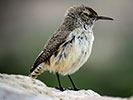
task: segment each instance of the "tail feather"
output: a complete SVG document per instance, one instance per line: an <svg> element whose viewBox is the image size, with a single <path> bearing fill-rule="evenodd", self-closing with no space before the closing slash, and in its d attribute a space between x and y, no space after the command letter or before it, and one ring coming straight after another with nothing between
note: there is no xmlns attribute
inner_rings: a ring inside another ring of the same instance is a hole
<svg viewBox="0 0 133 100"><path fill-rule="evenodd" d="M45 71L46 71L46 65L45 67L41 65L40 64L37 68L30 73L29 77L36 78L42 73Z"/></svg>

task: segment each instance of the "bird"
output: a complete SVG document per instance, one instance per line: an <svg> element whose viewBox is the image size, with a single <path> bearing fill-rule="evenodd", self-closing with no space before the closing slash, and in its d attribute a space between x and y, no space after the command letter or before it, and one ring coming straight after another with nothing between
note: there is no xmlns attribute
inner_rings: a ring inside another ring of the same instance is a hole
<svg viewBox="0 0 133 100"><path fill-rule="evenodd" d="M90 7L86 5L82 4L80 5L75 5L71 7L66 11L65 15L61 24L57 29L50 37L44 46L43 50L41 52L36 59L31 69L30 70L30 74L29 76L33 78L37 78L40 74L46 71L47 71L51 72L57 75L57 78L59 86L59 90L63 91L65 90L62 86L59 75L68 76L69 79L72 84L73 88L75 91L79 90L72 79L70 75L71 75L80 69L87 61L90 56L92 49L94 39L93 30L94 24L99 20L114 20L111 17L99 16L96 11L95 11Z"/></svg>

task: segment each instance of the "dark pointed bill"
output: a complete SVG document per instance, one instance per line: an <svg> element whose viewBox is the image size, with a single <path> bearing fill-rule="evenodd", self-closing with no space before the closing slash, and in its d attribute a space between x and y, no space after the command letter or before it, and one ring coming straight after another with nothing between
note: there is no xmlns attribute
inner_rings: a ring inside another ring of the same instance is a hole
<svg viewBox="0 0 133 100"><path fill-rule="evenodd" d="M98 15L97 20L113 20L113 18L103 16L99 16Z"/></svg>

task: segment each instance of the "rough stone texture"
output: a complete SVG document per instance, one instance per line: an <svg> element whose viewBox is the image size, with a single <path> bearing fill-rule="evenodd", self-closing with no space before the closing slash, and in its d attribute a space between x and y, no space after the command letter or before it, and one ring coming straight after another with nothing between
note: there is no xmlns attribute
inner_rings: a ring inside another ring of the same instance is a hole
<svg viewBox="0 0 133 100"><path fill-rule="evenodd" d="M14 75L0 74L0 100L133 100L133 98L128 98L130 99L124 98L117 98L104 96L100 96L100 95L91 90L83 90L77 91L67 90L63 92L60 91L54 88L47 87L45 84L40 81L36 79L33 79L29 77L21 75Z"/></svg>

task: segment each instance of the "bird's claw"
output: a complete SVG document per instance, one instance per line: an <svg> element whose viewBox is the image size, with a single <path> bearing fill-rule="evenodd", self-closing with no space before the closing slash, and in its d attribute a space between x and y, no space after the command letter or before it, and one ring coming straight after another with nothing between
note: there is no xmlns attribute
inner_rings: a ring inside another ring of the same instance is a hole
<svg viewBox="0 0 133 100"><path fill-rule="evenodd" d="M77 91L81 89L75 88L74 89L70 87L65 88L59 87L61 88L57 87L55 88L61 91L70 90L72 90Z"/></svg>
<svg viewBox="0 0 133 100"><path fill-rule="evenodd" d="M74 88L67 87L67 88L64 89L67 90L72 90L77 91L81 89L76 88L72 89Z"/></svg>
<svg viewBox="0 0 133 100"><path fill-rule="evenodd" d="M55 88L61 91L63 91L66 90L61 87L59 88L57 87Z"/></svg>

